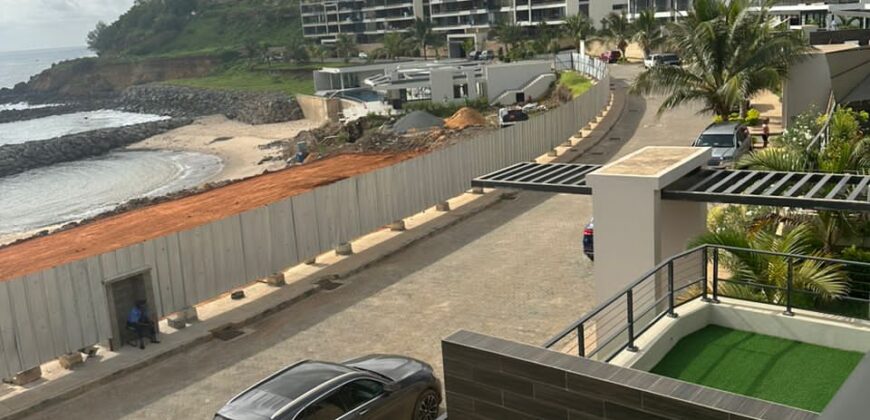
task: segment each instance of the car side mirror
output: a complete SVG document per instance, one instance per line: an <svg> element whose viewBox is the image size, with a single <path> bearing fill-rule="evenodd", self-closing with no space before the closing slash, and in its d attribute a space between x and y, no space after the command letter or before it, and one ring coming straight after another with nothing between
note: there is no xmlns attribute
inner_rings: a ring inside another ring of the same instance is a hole
<svg viewBox="0 0 870 420"><path fill-rule="evenodd" d="M384 391L388 393L392 393L397 391L401 389L400 385L395 382L391 382L393 383L388 383L384 385Z"/></svg>

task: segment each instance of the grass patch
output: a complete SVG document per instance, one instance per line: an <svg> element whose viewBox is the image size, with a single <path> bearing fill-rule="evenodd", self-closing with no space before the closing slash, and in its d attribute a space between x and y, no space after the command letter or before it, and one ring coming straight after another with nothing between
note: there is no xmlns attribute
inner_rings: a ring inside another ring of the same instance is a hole
<svg viewBox="0 0 870 420"><path fill-rule="evenodd" d="M660 375L816 412L822 411L864 355L857 352L851 352L710 325L683 338L650 372Z"/></svg>
<svg viewBox="0 0 870 420"><path fill-rule="evenodd" d="M262 92L279 92L289 94L312 94L314 90L313 80L309 72L306 76L269 73L268 72L233 69L219 74L198 78L169 80L165 83L175 85L211 89Z"/></svg>
<svg viewBox="0 0 870 420"><path fill-rule="evenodd" d="M572 93L574 97L581 95L587 91L592 85L592 81L588 78L577 72L571 71L565 71L560 74L559 83L569 89Z"/></svg>

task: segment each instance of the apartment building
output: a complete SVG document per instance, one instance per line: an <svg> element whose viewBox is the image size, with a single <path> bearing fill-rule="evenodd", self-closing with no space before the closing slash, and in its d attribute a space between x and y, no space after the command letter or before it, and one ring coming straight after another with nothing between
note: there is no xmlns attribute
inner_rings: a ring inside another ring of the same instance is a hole
<svg viewBox="0 0 870 420"><path fill-rule="evenodd" d="M333 42L337 35L343 33L353 34L360 43L378 42L384 33L409 30L416 18L429 20L436 32L446 34L450 43L460 43L466 39L473 39L477 47L481 48L489 30L499 22L513 22L526 27L536 27L542 23L561 24L568 17L580 13L588 16L597 25L610 12L625 13L632 17L642 10L653 9L660 20L675 19L685 14L691 4L691 0L429 0L304 0L300 5L304 36L325 43ZM870 27L870 0L831 0L824 2L813 2L805 0L783 0L772 7L772 12L788 20L793 27L815 24L823 28L839 24L832 17L841 16L850 20L851 24L866 28Z"/></svg>

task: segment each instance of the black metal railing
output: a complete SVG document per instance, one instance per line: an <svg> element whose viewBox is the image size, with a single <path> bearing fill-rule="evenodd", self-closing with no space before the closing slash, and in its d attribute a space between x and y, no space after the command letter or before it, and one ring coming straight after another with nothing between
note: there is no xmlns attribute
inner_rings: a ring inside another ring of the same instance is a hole
<svg viewBox="0 0 870 420"><path fill-rule="evenodd" d="M870 263L715 245L702 245L676 255L661 263L628 286L547 341L545 347L594 359L608 361L624 350L637 351L636 340L664 316L678 317L676 307L696 299L718 304L720 296L782 306L784 315L794 316L794 308L854 318L870 319ZM835 294L826 293L816 285L808 281L813 276L844 287Z"/></svg>

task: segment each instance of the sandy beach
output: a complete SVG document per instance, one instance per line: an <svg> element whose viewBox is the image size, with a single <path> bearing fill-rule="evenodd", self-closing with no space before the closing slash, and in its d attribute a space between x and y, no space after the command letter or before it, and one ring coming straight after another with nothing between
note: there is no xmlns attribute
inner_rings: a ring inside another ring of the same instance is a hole
<svg viewBox="0 0 870 420"><path fill-rule="evenodd" d="M221 157L224 162L224 168L212 181L221 181L245 178L260 174L267 170L276 170L285 167L285 163L279 160L259 164L263 158L279 155L279 148L261 149L260 147L277 140L290 139L301 131L315 128L319 125L309 120L298 120L273 124L251 125L228 119L221 115L216 115L199 118L193 123L147 139L129 146L127 150L150 149L188 151L213 154Z"/></svg>

